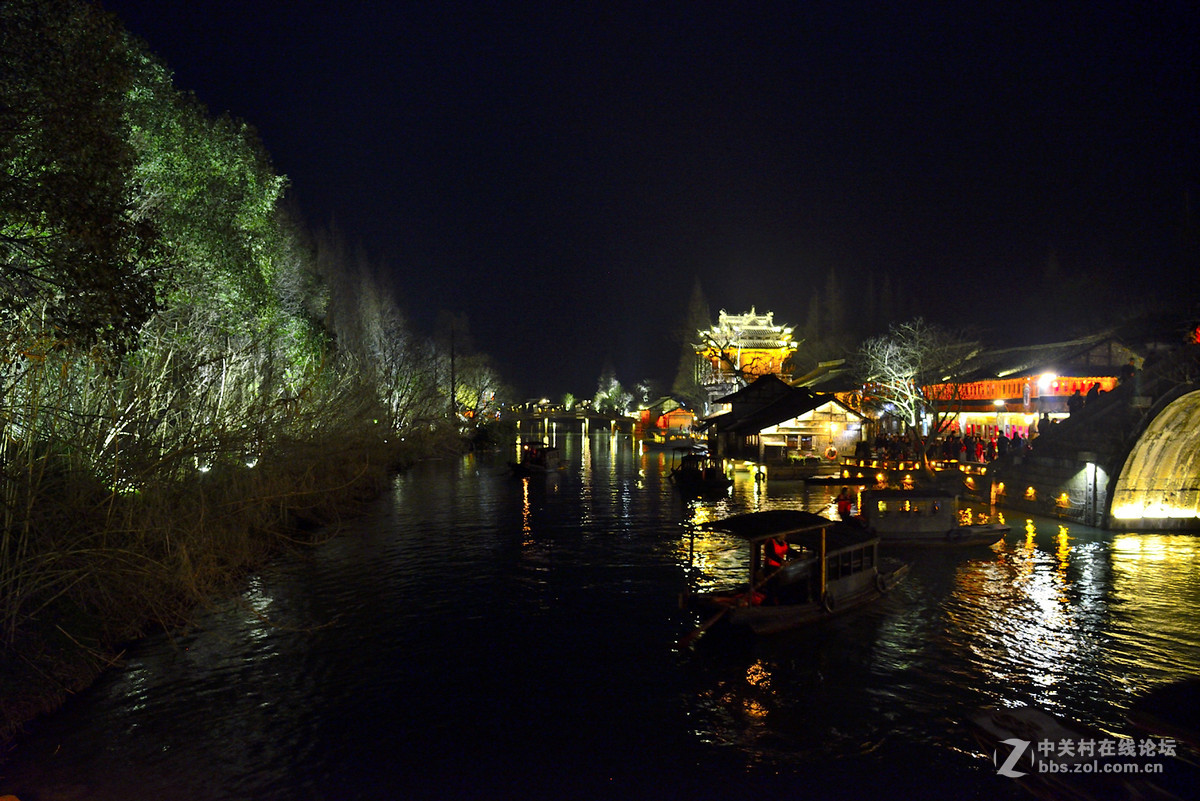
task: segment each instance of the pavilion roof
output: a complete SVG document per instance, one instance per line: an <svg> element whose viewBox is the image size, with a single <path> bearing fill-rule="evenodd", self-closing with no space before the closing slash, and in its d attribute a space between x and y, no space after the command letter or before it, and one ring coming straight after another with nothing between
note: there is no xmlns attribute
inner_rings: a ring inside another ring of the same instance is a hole
<svg viewBox="0 0 1200 801"><path fill-rule="evenodd" d="M719 400L732 406L731 411L709 419L704 426L715 427L718 431L752 433L794 418L830 403L838 405L851 414L861 417L860 413L848 407L831 394L814 392L806 388L790 386L776 376L763 376L751 384Z"/></svg>

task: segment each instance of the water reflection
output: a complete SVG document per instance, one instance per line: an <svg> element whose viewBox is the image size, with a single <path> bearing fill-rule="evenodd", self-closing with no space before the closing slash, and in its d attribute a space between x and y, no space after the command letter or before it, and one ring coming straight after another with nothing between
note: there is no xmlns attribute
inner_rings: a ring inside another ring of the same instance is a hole
<svg viewBox="0 0 1200 801"><path fill-rule="evenodd" d="M751 644L744 655L709 650L697 688L694 719L696 739L743 749L748 764L764 760L801 765L834 757L849 765L879 750L934 749L929 759L964 770L988 771L962 723L986 706L1034 705L1110 732L1129 730L1124 714L1138 692L1200 671L1200 622L1186 611L1200 603L1200 547L1191 535L1115 534L1043 519L1028 519L1002 542L990 548L904 554L914 564L910 578L883 603L851 619L830 621L822 628ZM696 544L712 555L700 560L702 586L720 583L716 577L730 571L728 544L708 534ZM997 519L1003 512L974 509L972 519ZM805 501L819 507L823 499Z"/></svg>
<svg viewBox="0 0 1200 801"><path fill-rule="evenodd" d="M684 501L668 481L669 453L635 450L627 437L556 435L570 468L554 478L512 478L506 455L420 465L399 478L369 517L348 524L346 534L253 579L237 602L215 610L193 632L139 643L126 664L23 743L0 791L35 787L43 798L65 783L64 797L184 799L202 785L211 799L312 798L580 797L602 787L607 797L662 798L665 772L677 797L745 797L762 788L817 797L926 796L931 777L977 797L1002 797L1016 787L995 784L994 768L964 731L963 722L985 705L1028 703L1115 730L1134 694L1155 684L1200 671L1200 549L1194 536L1114 534L1043 519L1012 518L1013 532L992 548L905 552L913 571L883 602L813 629L758 641L701 640L694 651L676 653L671 646L694 622L676 606L680 591L735 583L745 577L743 543L699 526L724 516L757 509L795 508L828 515L838 488L738 475L727 497ZM985 507L968 510L973 519L1001 514Z"/></svg>
<svg viewBox="0 0 1200 801"><path fill-rule="evenodd" d="M1026 701L1053 708L1062 704L1055 696L1055 686L1066 678L1066 673L1097 623L1078 619L1070 598L1071 593L1090 594L1096 590L1086 572L1079 575L1073 587L1067 573L1071 560L1070 536L1064 527L1059 526L1050 551L1038 547L1034 524L1029 520L1023 537L996 547L994 560L966 563L955 573L955 580L946 604L946 637L964 650L959 656L1009 693L1023 692Z"/></svg>

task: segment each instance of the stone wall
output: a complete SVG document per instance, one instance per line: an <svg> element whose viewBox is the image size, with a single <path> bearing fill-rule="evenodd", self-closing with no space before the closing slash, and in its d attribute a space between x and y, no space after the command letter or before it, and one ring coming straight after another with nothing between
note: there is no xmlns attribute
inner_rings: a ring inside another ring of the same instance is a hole
<svg viewBox="0 0 1200 801"><path fill-rule="evenodd" d="M1098 527L1108 527L1109 498L1131 446L1147 422L1148 405L1133 393L1133 387L1121 387L1103 396L1077 415L1052 426L1049 432L1033 439L1028 449L995 462L989 471L996 503L1006 508Z"/></svg>
<svg viewBox="0 0 1200 801"><path fill-rule="evenodd" d="M1052 457L1028 454L1014 458L1006 465L992 471L992 485L996 505L1030 514L1061 519L1092 526L1103 527L1105 512L1108 506L1109 472L1096 459Z"/></svg>

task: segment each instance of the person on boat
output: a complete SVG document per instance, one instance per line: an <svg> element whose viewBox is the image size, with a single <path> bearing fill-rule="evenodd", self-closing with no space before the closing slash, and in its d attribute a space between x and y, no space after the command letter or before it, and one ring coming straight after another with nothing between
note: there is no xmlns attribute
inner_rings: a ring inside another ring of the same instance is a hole
<svg viewBox="0 0 1200 801"><path fill-rule="evenodd" d="M782 567L787 558L789 550L789 546L785 539L781 538L773 538L767 542L765 553L765 569L768 574L774 572Z"/></svg>
<svg viewBox="0 0 1200 801"><path fill-rule="evenodd" d="M849 520L852 516L852 509L853 499L847 486L843 486L840 493L836 499L836 507L839 517L843 520Z"/></svg>
<svg viewBox="0 0 1200 801"><path fill-rule="evenodd" d="M788 560L790 547L785 538L777 537L766 541L763 547L763 559L762 578L759 583L763 590L757 593L759 600L751 602L758 604L778 604L780 599L777 582L766 580L779 572Z"/></svg>

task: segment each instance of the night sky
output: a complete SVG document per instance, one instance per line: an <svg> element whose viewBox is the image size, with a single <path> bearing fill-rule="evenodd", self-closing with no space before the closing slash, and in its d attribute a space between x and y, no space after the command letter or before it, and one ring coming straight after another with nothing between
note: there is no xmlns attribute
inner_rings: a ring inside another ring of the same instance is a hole
<svg viewBox="0 0 1200 801"><path fill-rule="evenodd" d="M853 296L855 277L874 272L924 286L925 317L952 308L977 320L1001 319L1008 298L1032 294L1051 302L1071 286L1047 286L1040 278L1052 251L1067 273L1127 283L1132 295L1173 297L1196 288L1195 274L1180 272L1179 243L1189 202L1200 205L1200 16L1194 2L1041 4L492 2L464 3L109 0L103 3L174 70L177 87L192 91L215 113L227 111L254 124L312 226L334 221L396 279L397 297L417 328L431 331L436 309L468 315L476 347L494 356L504 376L527 395L592 394L607 360L627 385L647 377L671 381L680 351L669 336L682 323L692 285L698 278L713 311L774 310L777 323L804 324L811 290L836 268Z"/></svg>

